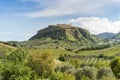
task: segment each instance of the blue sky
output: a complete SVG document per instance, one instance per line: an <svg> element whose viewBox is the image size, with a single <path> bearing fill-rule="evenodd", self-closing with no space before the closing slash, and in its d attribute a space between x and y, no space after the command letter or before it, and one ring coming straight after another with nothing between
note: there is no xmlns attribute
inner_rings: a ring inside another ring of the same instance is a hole
<svg viewBox="0 0 120 80"><path fill-rule="evenodd" d="M120 31L120 5L120 1L118 0L0 0L0 41L8 41L12 40L16 41L22 41L27 40L32 36L37 33L37 30L41 29L48 26L49 24L68 23L72 23L72 24L89 30L92 34L96 34L104 32L111 32L116 33Z"/></svg>

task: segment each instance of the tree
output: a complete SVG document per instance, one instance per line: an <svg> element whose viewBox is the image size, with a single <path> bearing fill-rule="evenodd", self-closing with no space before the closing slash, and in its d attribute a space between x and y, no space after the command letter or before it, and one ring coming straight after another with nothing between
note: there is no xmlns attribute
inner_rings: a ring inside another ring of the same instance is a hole
<svg viewBox="0 0 120 80"><path fill-rule="evenodd" d="M30 67L33 71L35 71L36 74L41 77L41 80L42 80L43 77L46 78L50 76L53 71L55 67L54 64L55 66L54 61L51 54L49 53L37 53L31 54L33 53L29 54L29 55L27 59L26 65Z"/></svg>
<svg viewBox="0 0 120 80"><path fill-rule="evenodd" d="M120 57L117 57L113 59L110 64L112 70L116 77L120 79Z"/></svg>

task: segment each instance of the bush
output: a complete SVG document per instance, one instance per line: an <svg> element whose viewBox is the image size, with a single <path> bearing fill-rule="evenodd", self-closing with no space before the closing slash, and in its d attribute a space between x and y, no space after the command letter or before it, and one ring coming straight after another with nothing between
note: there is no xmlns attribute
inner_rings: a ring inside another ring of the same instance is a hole
<svg viewBox="0 0 120 80"><path fill-rule="evenodd" d="M106 67L103 67L99 69L97 75L97 79L99 80L108 80L112 78L114 80L113 77L114 79L113 73L111 69ZM107 79L107 78L108 78L109 79Z"/></svg>
<svg viewBox="0 0 120 80"><path fill-rule="evenodd" d="M54 60L51 54L49 53L36 53L32 54L33 53L29 54L28 58L27 59L26 65L30 67L37 75L41 77L41 79L44 78L48 78L54 70L55 66L53 65L55 65Z"/></svg>
<svg viewBox="0 0 120 80"><path fill-rule="evenodd" d="M76 71L76 69L71 69L66 72L69 74L75 75L74 74Z"/></svg>
<svg viewBox="0 0 120 80"><path fill-rule="evenodd" d="M31 70L30 68L20 64L16 65L11 63L6 63L6 64L3 69L2 76L2 80L30 80L32 71Z"/></svg>
<svg viewBox="0 0 120 80"><path fill-rule="evenodd" d="M117 57L113 59L110 64L112 70L115 76L120 79L120 57Z"/></svg>
<svg viewBox="0 0 120 80"><path fill-rule="evenodd" d="M7 56L7 60L11 61L15 63L19 63L24 61L28 53L27 50L17 49L17 50L13 52L9 55Z"/></svg>
<svg viewBox="0 0 120 80"><path fill-rule="evenodd" d="M67 63L65 64L61 67L61 72L66 72L72 69L73 69L75 68L71 65Z"/></svg>
<svg viewBox="0 0 120 80"><path fill-rule="evenodd" d="M64 62L65 60L66 62L66 56L64 55L65 56L61 55L60 54L59 60Z"/></svg>
<svg viewBox="0 0 120 80"><path fill-rule="evenodd" d="M75 67L75 69L80 68L81 64L80 59L71 59L69 62L71 65Z"/></svg>
<svg viewBox="0 0 120 80"><path fill-rule="evenodd" d="M80 80L91 80L86 76L81 76Z"/></svg>
<svg viewBox="0 0 120 80"><path fill-rule="evenodd" d="M98 80L118 80L116 79L113 77L114 78L109 77L103 77L100 79Z"/></svg>
<svg viewBox="0 0 120 80"><path fill-rule="evenodd" d="M94 62L94 66L99 69L99 68L104 67L109 67L109 62L103 61L95 63Z"/></svg>
<svg viewBox="0 0 120 80"><path fill-rule="evenodd" d="M50 79L51 80L75 80L75 77L73 75L65 73L57 72L58 73L53 73Z"/></svg>
<svg viewBox="0 0 120 80"><path fill-rule="evenodd" d="M76 78L76 80L81 80L81 77L82 79L84 75L87 79L88 78L92 80L95 80L96 78L97 73L97 69L93 67L85 67L83 68L82 68L76 71L76 73L74 74Z"/></svg>

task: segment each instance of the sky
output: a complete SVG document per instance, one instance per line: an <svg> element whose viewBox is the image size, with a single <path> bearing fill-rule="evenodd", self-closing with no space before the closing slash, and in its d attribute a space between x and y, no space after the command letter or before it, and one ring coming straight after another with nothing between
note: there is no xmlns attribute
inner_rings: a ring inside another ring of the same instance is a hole
<svg viewBox="0 0 120 80"><path fill-rule="evenodd" d="M49 25L54 24L67 24L71 23L73 25L89 30L91 34L97 34L101 33L106 32L118 33L120 30L120 0L0 0L0 41L25 41L37 33L37 31L46 27Z"/></svg>

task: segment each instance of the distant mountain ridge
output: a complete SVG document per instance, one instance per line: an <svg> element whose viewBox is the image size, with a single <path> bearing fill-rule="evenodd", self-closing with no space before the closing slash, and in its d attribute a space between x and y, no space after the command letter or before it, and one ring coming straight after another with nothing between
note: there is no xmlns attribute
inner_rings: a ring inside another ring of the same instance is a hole
<svg viewBox="0 0 120 80"><path fill-rule="evenodd" d="M120 39L120 32L116 33L117 34L106 32L104 33L99 34L96 36L106 39Z"/></svg>
<svg viewBox="0 0 120 80"><path fill-rule="evenodd" d="M112 37L116 35L113 33L105 32L103 33L97 35L97 36L105 39L109 39L114 38Z"/></svg>
<svg viewBox="0 0 120 80"><path fill-rule="evenodd" d="M63 40L78 41L85 40L83 41L88 40L92 40L92 38L90 32L88 30L73 26L69 24L58 24L56 25L49 25L48 27L38 31L37 34L36 34L32 37L29 39L31 40L43 38L45 38L58 39L62 40L63 38Z"/></svg>
<svg viewBox="0 0 120 80"><path fill-rule="evenodd" d="M120 32L116 34L111 38L114 39L120 39Z"/></svg>

